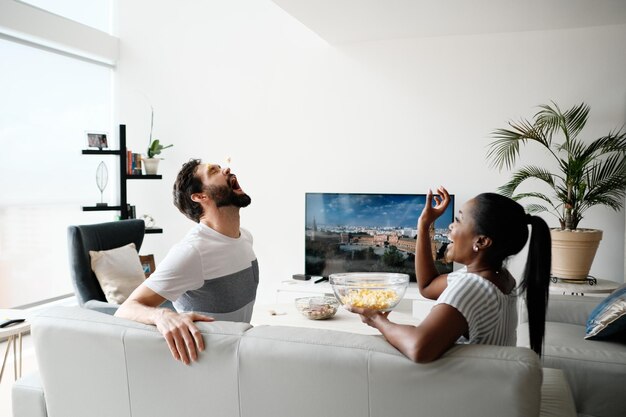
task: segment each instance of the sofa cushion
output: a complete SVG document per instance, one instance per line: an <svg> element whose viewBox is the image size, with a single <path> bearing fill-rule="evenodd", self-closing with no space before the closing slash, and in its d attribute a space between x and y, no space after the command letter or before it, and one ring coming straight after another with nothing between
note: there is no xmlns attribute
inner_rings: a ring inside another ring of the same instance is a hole
<svg viewBox="0 0 626 417"><path fill-rule="evenodd" d="M91 259L91 266L109 303L120 304L124 302L132 292L144 281L145 277L134 242L129 244L115 249L99 251L89 251Z"/></svg>
<svg viewBox="0 0 626 417"><path fill-rule="evenodd" d="M626 397L622 393L626 378L626 345L618 342L608 341L589 340L585 339L585 326L566 323L546 322L543 362L544 367L563 369L575 400L577 412L581 415L611 417L623 416L623 410L626 410ZM518 346L528 346L528 333L526 325L522 325L518 330Z"/></svg>
<svg viewBox="0 0 626 417"><path fill-rule="evenodd" d="M615 339L626 340L626 284L624 284L607 297L593 310L586 323L586 339Z"/></svg>
<svg viewBox="0 0 626 417"><path fill-rule="evenodd" d="M540 417L559 417L563 416L576 417L577 415L572 395L565 377L562 370L550 368L544 368L541 392L542 398L540 412Z"/></svg>

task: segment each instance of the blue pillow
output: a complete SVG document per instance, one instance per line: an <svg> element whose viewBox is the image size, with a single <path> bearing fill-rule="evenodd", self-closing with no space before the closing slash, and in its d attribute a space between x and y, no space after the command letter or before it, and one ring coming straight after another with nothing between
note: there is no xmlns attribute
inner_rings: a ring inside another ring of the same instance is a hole
<svg viewBox="0 0 626 417"><path fill-rule="evenodd" d="M587 321L585 339L599 340L614 339L618 339L623 340L626 335L626 284L618 288L594 308Z"/></svg>

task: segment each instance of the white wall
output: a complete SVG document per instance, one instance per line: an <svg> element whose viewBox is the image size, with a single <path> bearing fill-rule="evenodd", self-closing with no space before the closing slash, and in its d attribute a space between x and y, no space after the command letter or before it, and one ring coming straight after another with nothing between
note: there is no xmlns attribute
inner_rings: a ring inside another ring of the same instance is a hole
<svg viewBox="0 0 626 417"><path fill-rule="evenodd" d="M593 109L586 133L593 138L625 123L626 57L622 52L626 39L626 25L571 30L370 42L337 47L329 45L269 1L157 1L118 2L119 67L116 74L118 121L127 124L129 148L142 151L148 143L150 104L155 107L155 137L176 146L162 153L164 181L129 183L129 201L137 204L137 213L151 213L166 233L146 237L143 253L154 253L158 262L191 225L171 204L171 184L181 164L193 156L221 163L228 155L244 189L253 197L253 204L242 212L242 225L253 232L261 270L260 300L270 301L273 285L304 270L304 193L309 191L419 193L443 183L462 202L483 191L492 191L510 177L489 167L485 160L490 131L520 117L533 117L536 105L555 100L564 108L586 101ZM581 226L605 229L605 235L592 269L594 276L622 282L624 274L624 214L593 208Z"/></svg>

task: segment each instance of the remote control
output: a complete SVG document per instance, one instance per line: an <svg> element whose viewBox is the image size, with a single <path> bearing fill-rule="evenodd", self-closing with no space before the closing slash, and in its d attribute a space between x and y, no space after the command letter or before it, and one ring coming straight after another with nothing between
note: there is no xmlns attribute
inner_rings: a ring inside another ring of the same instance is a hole
<svg viewBox="0 0 626 417"><path fill-rule="evenodd" d="M21 323L25 321L25 319L10 319L0 323L0 328L4 328L12 325L15 324Z"/></svg>

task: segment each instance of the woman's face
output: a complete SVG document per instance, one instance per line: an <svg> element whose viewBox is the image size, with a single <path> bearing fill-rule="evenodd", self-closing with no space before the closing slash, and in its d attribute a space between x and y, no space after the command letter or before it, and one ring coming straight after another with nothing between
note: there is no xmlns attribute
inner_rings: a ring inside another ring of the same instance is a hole
<svg viewBox="0 0 626 417"><path fill-rule="evenodd" d="M447 247L445 256L447 261L452 261L463 264L468 264L475 255L473 247L478 237L475 232L473 213L473 208L476 203L473 199L466 202L460 209L453 223L449 226L450 232L448 236L451 242Z"/></svg>

